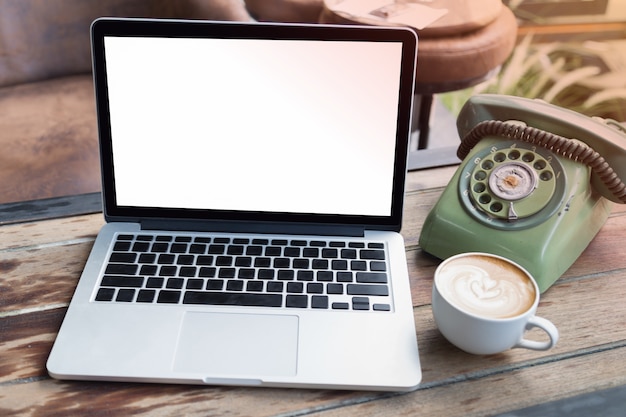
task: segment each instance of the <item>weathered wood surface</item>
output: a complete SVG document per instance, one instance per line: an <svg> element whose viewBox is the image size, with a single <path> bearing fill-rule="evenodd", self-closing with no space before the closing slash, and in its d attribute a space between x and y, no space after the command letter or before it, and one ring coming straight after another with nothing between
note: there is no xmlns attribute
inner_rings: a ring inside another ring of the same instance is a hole
<svg viewBox="0 0 626 417"><path fill-rule="evenodd" d="M308 415L333 416L356 415L488 415L610 387L626 384L626 262L626 206L616 206L606 225L575 264L543 295L538 314L552 320L560 330L561 337L556 347L548 352L512 350L502 354L482 357L463 353L446 342L435 327L430 306L432 275L439 261L423 253L417 244L422 222L455 169L453 167L411 173L408 180L404 229L415 311L416 329L423 369L423 382L415 392L401 394L316 390L259 389L90 382L63 382L50 379L45 369L45 362L96 234L103 223L102 214L0 226L0 415L54 415L87 414L92 416L130 414L171 415L228 415L237 416Z"/></svg>

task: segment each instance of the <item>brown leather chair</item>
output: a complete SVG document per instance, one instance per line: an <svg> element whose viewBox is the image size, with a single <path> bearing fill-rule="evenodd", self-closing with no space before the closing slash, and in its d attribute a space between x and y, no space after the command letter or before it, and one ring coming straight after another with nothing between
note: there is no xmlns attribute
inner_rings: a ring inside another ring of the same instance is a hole
<svg viewBox="0 0 626 417"><path fill-rule="evenodd" d="M100 173L93 87L90 72L90 53L89 26L94 19L101 16L195 18L223 20L251 20L241 0L111 0L95 1L73 0L0 0L0 203L16 202L100 191Z"/></svg>

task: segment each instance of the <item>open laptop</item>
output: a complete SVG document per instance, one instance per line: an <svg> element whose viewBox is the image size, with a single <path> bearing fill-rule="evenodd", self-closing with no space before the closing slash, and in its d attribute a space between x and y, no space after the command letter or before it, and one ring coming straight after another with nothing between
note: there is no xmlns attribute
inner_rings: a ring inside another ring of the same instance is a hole
<svg viewBox="0 0 626 417"><path fill-rule="evenodd" d="M92 50L102 164L105 225L98 235L46 365L54 378L68 379L389 390L410 390L420 382L421 376L404 244L400 233L416 56L417 37L410 29L390 28L126 19L98 19L92 26Z"/></svg>

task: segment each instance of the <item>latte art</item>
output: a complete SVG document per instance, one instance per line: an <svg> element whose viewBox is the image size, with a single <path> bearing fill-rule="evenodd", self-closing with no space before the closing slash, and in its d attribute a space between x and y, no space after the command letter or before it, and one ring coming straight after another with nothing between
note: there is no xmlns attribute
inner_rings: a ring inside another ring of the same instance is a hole
<svg viewBox="0 0 626 417"><path fill-rule="evenodd" d="M534 287L525 273L514 266L499 259L477 255L470 257L462 258L448 263L441 269L437 277L437 285L439 290L448 301L460 309L476 315L497 318L513 317L523 313L532 307L535 297Z"/></svg>

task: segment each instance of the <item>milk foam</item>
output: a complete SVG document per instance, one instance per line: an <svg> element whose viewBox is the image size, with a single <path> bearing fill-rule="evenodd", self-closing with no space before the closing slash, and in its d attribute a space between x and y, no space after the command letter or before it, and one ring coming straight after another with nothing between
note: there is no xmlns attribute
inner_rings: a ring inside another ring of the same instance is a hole
<svg viewBox="0 0 626 417"><path fill-rule="evenodd" d="M460 309L476 315L497 318L504 318L516 316L525 312L532 307L535 297L535 290L529 277L516 267L502 260L479 255L458 258L443 266L436 277L438 290L448 301Z"/></svg>

